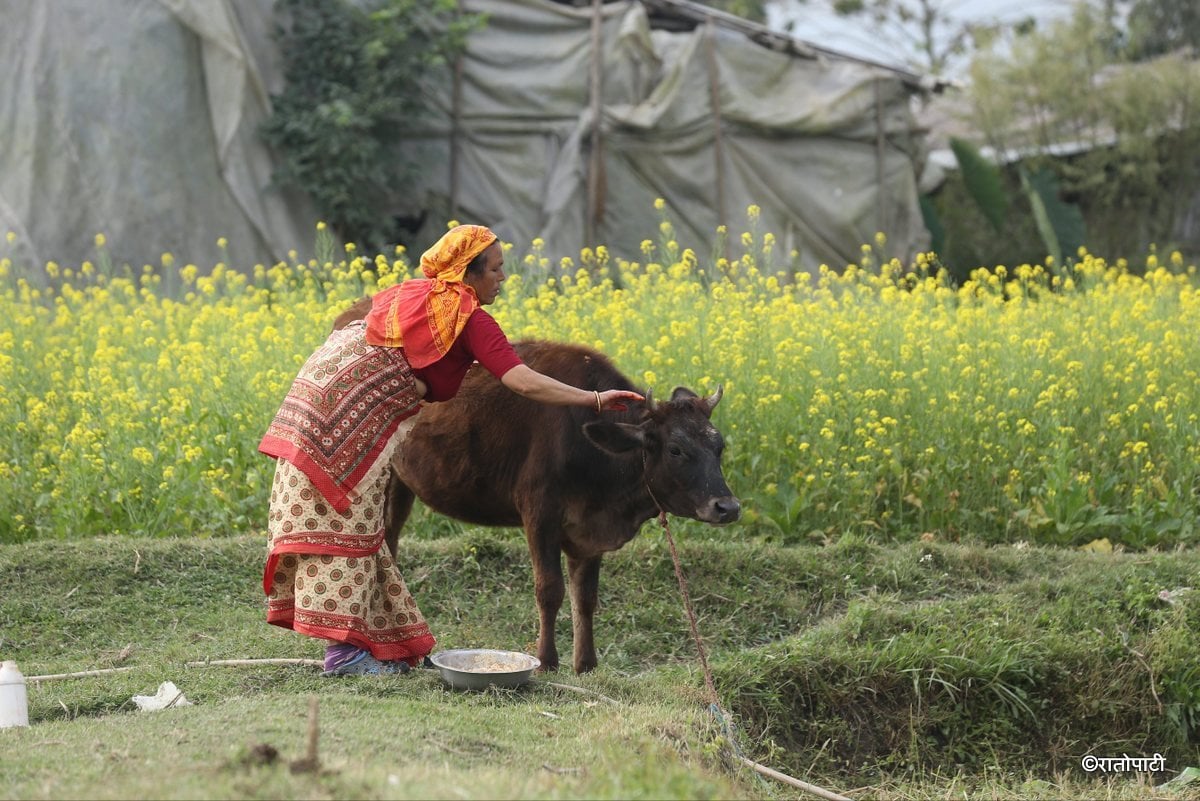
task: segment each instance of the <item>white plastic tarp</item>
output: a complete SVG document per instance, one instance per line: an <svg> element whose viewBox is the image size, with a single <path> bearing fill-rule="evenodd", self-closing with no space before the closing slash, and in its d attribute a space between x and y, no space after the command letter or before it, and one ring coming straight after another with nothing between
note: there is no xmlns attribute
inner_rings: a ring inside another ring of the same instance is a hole
<svg viewBox="0 0 1200 801"><path fill-rule="evenodd" d="M797 249L806 268L857 260L859 246L883 229L897 253L913 253L927 242L916 199L921 147L909 109L909 91L898 74L851 60L807 58L767 48L730 29L703 24L690 32L653 31L641 1L605 3L602 8L601 172L595 179L604 202L590 242L588 190L593 123L591 10L543 0L464 0L467 10L487 14L487 26L471 35L463 67L455 149L451 147L454 113L449 77L430 117L397 132L400 154L419 160L425 175L417 189L398 188L394 213L425 219L410 248L424 247L443 230L455 199L458 219L491 225L521 249L540 235L550 256L575 255L583 245L606 244L617 255L639 260L639 243L659 236L653 199L665 198L681 244L705 250L722 222L740 232L749 203L762 206L760 230L775 232L781 249ZM70 265L95 256L94 235L104 232L113 262L156 263L164 251L206 267L225 257L215 242L225 236L231 266L245 268L310 251L317 214L303 198L274 189L270 178L278 160L258 135L280 81L274 0L9 0L0 29L6 71L0 89L0 228L18 236L14 262L38 266L51 259Z"/></svg>
<svg viewBox="0 0 1200 801"><path fill-rule="evenodd" d="M744 229L748 204L762 207L760 230L776 233L780 247L798 250L805 268L858 260L859 246L884 231L896 252L908 255L928 245L916 195L922 145L909 107L910 91L897 73L848 60L806 58L769 49L734 31L704 24L685 34L651 29L643 4L633 1L602 6L602 94L603 214L593 238L626 258L639 258L639 242L659 237L653 199L663 197L682 244L707 249L722 222L735 232ZM464 64L457 137L459 182L454 193L459 218L491 223L503 237L520 244L540 235L553 255L569 255L585 242L588 225L588 173L592 125L590 70L592 56L591 7L576 8L544 0L466 0L467 9L488 15L488 27L472 36ZM401 149L439 167L427 173L424 189L410 195L407 214L427 213L424 238L435 235L445 221L429 212L449 202L452 112L449 93L436 99L441 115L430 125L406 133L419 141Z"/></svg>
<svg viewBox="0 0 1200 801"><path fill-rule="evenodd" d="M164 251L207 268L225 257L216 244L219 237L227 238L229 260L244 268L284 257L288 249L311 242L316 218L304 198L280 193L270 185L275 159L257 133L269 110L269 80L279 80L272 63L273 0L8 0L0 18L0 52L5 56L0 92L0 232L16 233L14 263L39 267L50 259L72 266L96 257L94 235L104 233L113 263L157 264Z"/></svg>

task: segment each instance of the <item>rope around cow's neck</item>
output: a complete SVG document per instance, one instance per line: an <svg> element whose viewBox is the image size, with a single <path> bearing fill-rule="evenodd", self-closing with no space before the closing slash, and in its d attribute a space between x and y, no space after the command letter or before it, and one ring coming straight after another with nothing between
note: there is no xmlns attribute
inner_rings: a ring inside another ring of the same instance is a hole
<svg viewBox="0 0 1200 801"><path fill-rule="evenodd" d="M682 568L670 527L667 513L652 491L646 473L646 455L643 451L643 481L647 491L658 510L658 522L663 530L668 543L685 608L701 665L709 698L711 714L719 721L726 739L738 760L753 768L758 774L768 776L830 801L851 801L846 797L819 786L808 783L762 765L744 756L734 736L725 711L720 702L699 631L697 619L691 600L687 581Z"/></svg>

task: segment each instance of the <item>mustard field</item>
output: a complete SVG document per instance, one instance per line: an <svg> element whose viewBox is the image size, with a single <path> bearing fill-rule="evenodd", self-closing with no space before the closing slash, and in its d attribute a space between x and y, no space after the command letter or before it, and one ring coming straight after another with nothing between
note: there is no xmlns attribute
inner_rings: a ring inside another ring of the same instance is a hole
<svg viewBox="0 0 1200 801"><path fill-rule="evenodd" d="M543 253L542 242L507 246L509 278L493 311L510 337L577 341L603 350L632 380L662 398L677 384L708 392L725 387L714 419L727 438L725 473L746 508L744 529L780 542L830 541L849 533L887 540L926 538L1080 545L1102 540L1134 550L1196 543L1200 492L1200 348L1200 301L1194 267L1177 254L1147 254L1136 265L1081 251L1073 264L992 266L955 285L931 253L907 265L889 257L881 236L851 265L799 265L757 226L757 209L750 207L748 231L691 248L677 241L662 204L661 236L624 260L599 247L566 257ZM139 269L115 268L98 234L95 259L79 265L23 265L0 259L0 542L121 534L214 536L263 528L273 462L257 453L257 443L300 365L348 303L413 274L416 258L403 250L376 256L334 248L328 232L318 225L316 258L270 265L193 265L170 253Z"/></svg>

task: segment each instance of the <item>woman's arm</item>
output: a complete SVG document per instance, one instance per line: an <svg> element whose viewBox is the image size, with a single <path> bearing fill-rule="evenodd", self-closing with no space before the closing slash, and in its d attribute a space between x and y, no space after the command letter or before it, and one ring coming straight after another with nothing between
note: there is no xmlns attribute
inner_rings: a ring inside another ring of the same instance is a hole
<svg viewBox="0 0 1200 801"><path fill-rule="evenodd" d="M643 401L644 397L635 392L615 389L596 392L571 386L536 371L524 364L519 364L504 373L500 381L511 390L534 401L552 405L564 405L589 406L598 409L622 410L626 408L625 401Z"/></svg>

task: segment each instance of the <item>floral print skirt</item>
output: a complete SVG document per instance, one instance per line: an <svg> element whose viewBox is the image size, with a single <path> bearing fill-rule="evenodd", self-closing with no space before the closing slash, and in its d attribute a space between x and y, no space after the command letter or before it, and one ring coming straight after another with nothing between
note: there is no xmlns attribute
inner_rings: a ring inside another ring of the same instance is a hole
<svg viewBox="0 0 1200 801"><path fill-rule="evenodd" d="M384 541L383 512L390 457L408 427L403 425L374 466L359 484L347 511L335 511L304 473L285 459L278 460L272 489L268 528L270 547L264 578L268 622L312 637L348 643L364 648L379 660L402 660L416 666L437 644Z"/></svg>

